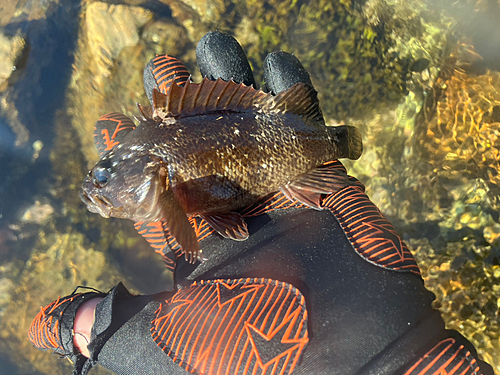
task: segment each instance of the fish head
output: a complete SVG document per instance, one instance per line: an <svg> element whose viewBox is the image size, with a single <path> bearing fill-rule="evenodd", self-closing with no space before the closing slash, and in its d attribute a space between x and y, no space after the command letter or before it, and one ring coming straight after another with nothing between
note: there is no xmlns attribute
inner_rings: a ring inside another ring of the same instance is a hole
<svg viewBox="0 0 500 375"><path fill-rule="evenodd" d="M160 178L161 162L147 155L137 156L132 155L118 156L111 150L92 168L83 183L80 192L80 197L87 206L88 210L107 218L112 217L130 219L136 221L153 221L160 219L160 212L159 197L165 189L165 179Z"/></svg>

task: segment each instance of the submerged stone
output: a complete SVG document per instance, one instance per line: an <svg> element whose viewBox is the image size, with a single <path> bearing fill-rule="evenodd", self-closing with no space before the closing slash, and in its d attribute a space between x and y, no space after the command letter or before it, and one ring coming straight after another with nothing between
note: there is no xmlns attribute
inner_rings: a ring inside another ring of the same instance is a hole
<svg viewBox="0 0 500 375"><path fill-rule="evenodd" d="M153 16L152 12L143 8L123 5L116 5L99 2L95 2L88 5L85 16L88 42L88 47L96 65L100 75L104 76L108 76L115 60L123 48L137 45L140 37L139 31Z"/></svg>
<svg viewBox="0 0 500 375"><path fill-rule="evenodd" d="M12 74L17 68L16 65L22 56L23 52L26 48L26 41L19 35L17 35L10 37L0 32L0 91L3 91L7 87L8 81Z"/></svg>

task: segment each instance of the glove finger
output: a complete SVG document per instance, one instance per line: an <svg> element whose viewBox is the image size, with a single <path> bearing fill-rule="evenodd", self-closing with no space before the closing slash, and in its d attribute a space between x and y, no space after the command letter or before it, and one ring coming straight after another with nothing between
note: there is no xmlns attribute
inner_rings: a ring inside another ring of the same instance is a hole
<svg viewBox="0 0 500 375"><path fill-rule="evenodd" d="M253 85L255 88L255 81L248 61L242 48L236 40L232 36L219 32L216 31L208 33L202 37L197 46L196 50L197 62L202 76L212 80L217 80L219 77L226 81L233 80L239 83L243 83L248 86Z"/></svg>
<svg viewBox="0 0 500 375"><path fill-rule="evenodd" d="M298 59L294 56L286 52L281 51L279 52L273 52L267 55L264 62L264 71L265 89L275 95L290 88L295 84L301 82L313 86L308 72L304 68Z"/></svg>
<svg viewBox="0 0 500 375"><path fill-rule="evenodd" d="M183 86L189 78L190 75L186 67L177 59L168 55L159 55L149 61L144 70L143 79L144 87L150 103L152 103L153 88L164 94L167 94L168 89L174 80L178 86Z"/></svg>

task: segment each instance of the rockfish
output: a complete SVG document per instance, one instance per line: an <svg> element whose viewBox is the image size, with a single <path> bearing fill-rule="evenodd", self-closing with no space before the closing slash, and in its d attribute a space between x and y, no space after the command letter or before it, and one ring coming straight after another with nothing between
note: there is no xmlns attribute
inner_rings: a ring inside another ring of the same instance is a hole
<svg viewBox="0 0 500 375"><path fill-rule="evenodd" d="M129 132L118 145L103 155L84 180L80 195L90 211L106 216L149 222L165 220L171 235L175 238L190 261L194 262L200 251L194 231L187 217L200 216L222 236L236 240L245 240L248 236L247 227L241 215L235 211L252 204L268 194L281 190L289 199L294 199L308 206L319 209L321 194L330 194L350 184L347 175L319 167L326 162L340 158L358 159L363 151L360 133L352 126L327 127L324 122L315 90L307 84L298 83L276 96L230 81L204 79L201 83L187 82L182 88L174 82L166 95L154 90L152 107L137 105L142 114L137 127Z"/></svg>

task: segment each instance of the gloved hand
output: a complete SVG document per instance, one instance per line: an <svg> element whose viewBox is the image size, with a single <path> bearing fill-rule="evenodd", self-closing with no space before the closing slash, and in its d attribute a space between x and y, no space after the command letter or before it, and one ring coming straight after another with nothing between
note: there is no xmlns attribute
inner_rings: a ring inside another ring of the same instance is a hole
<svg viewBox="0 0 500 375"><path fill-rule="evenodd" d="M75 374L85 374L96 362L120 374L213 374L217 373L240 374L438 374L443 373L492 374L491 367L478 360L474 349L459 333L445 330L440 314L431 308L433 294L426 290L413 257L392 226L366 196L363 186L353 177L350 185L321 199L321 212L289 200L283 193L277 193L240 212L247 222L250 235L246 241L238 242L223 238L198 219L192 221L204 250L205 262L187 263L163 225L135 224L138 229L176 269L176 291L146 296L131 296L120 283L96 307L96 321L92 330L89 361L74 351L66 354L76 356ZM197 48L198 64L203 76L255 85L249 65L239 44L229 35L213 32L203 37ZM71 296L62 299L35 319L30 338L38 347L75 350L59 343L68 337L75 311ZM264 67L265 89L277 94L299 82L311 84L309 76L295 57L284 52L268 54ZM189 76L186 69L175 59L159 56L148 64L145 71L145 86L148 92L154 87L166 93L172 79L181 85ZM323 168L346 172L338 161L330 161ZM65 333L55 331L55 321L65 321Z"/></svg>

